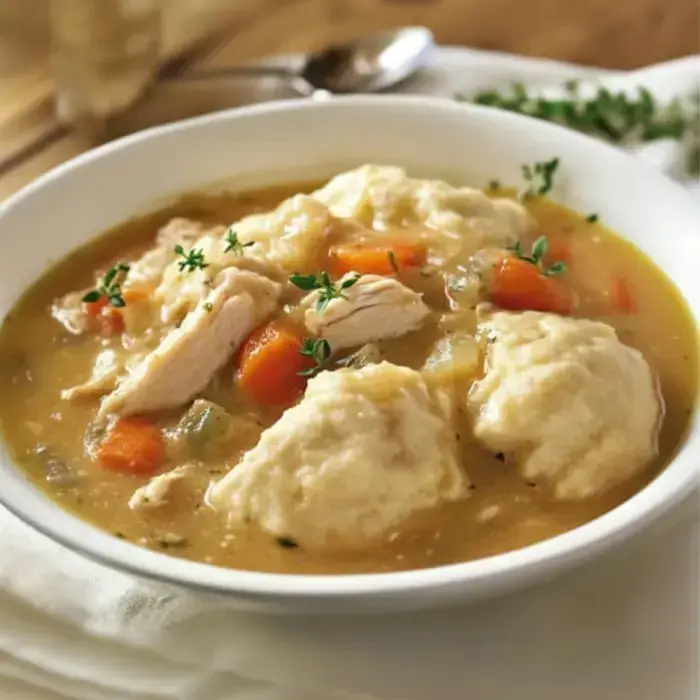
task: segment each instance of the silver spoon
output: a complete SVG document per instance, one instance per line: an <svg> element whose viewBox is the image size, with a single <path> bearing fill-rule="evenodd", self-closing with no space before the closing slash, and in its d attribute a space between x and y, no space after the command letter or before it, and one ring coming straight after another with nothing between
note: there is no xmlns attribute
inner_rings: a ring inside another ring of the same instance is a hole
<svg viewBox="0 0 700 700"><path fill-rule="evenodd" d="M319 52L308 54L297 68L281 66L252 65L194 72L167 79L167 82L195 81L239 77L276 77L286 81L298 92L305 95L320 96L324 93L339 94L376 92L388 89L404 80L425 64L428 54L434 46L434 40L430 31L423 27L407 27L367 37L348 44L332 46Z"/></svg>

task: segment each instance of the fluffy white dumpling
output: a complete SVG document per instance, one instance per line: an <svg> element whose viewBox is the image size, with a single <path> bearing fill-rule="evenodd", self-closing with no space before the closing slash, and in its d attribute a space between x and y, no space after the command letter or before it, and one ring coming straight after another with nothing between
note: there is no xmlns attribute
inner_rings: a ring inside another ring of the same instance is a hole
<svg viewBox="0 0 700 700"><path fill-rule="evenodd" d="M481 190L468 187L455 187L443 181L412 178L401 168L394 166L366 165L337 176L311 195L327 206L334 215L341 217L352 217L369 226L383 227L389 224L397 224L408 218L415 218L435 233L434 242L443 258L459 252L474 252L483 247L503 247L513 245L530 227L530 216L520 203L504 198L489 199Z"/></svg>
<svg viewBox="0 0 700 700"><path fill-rule="evenodd" d="M472 386L467 402L475 414L474 431L475 437L494 452L501 452L514 461L525 479L544 479L553 486L556 496L563 499L582 499L604 491L644 469L655 456L657 434L662 412L660 398L652 372L640 352L621 343L612 327L602 323L537 312L513 313L487 310L481 312L480 330L488 339L485 377Z"/></svg>
<svg viewBox="0 0 700 700"><path fill-rule="evenodd" d="M307 550L359 549L381 538L415 512L466 496L468 482L458 463L451 404L444 395L431 393L418 372L384 362L362 368L323 372L309 382L304 399L263 433L257 446L246 453L240 463L209 491L210 504L229 515L231 523L255 522L272 535L290 538Z"/></svg>

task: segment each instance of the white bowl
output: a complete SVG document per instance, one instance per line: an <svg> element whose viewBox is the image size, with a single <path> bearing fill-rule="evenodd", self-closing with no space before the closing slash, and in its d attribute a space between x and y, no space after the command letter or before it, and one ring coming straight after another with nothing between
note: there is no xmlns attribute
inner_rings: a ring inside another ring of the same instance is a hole
<svg viewBox="0 0 700 700"><path fill-rule="evenodd" d="M433 176L480 185L496 178L506 183L519 183L521 164L561 157L555 198L582 212L597 212L608 226L636 243L676 282L696 318L700 318L700 209L685 191L631 157L605 145L565 129L515 115L438 99L398 97L349 97L322 102L302 101L280 102L220 113L146 131L110 144L75 159L44 176L0 206L0 243L8 253L0 259L0 312L4 316L23 290L51 263L105 229L156 206L174 195L222 181L239 188L326 176L366 162L402 165L418 176ZM696 486L700 422L696 412L690 432L672 463L646 488L613 511L573 531L511 553L438 568L397 573L342 576L296 576L241 572L178 559L123 542L68 514L42 494L14 466L5 449L0 447L0 501L20 518L58 542L114 568L179 586L224 595L236 605L271 611L312 612L350 612L395 609L441 604L505 590L582 560L618 542L652 520Z"/></svg>

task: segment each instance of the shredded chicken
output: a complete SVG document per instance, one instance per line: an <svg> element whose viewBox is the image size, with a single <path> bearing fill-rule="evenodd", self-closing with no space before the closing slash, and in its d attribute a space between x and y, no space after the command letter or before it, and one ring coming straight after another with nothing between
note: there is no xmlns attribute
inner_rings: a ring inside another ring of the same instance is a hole
<svg viewBox="0 0 700 700"><path fill-rule="evenodd" d="M215 374L227 361L251 331L274 311L280 295L280 285L254 273L231 268L222 273L214 289L185 319L179 328L172 330L154 351L150 353L119 385L115 391L105 398L100 409L101 416L111 413L126 415L155 411L184 405L205 388Z"/></svg>
<svg viewBox="0 0 700 700"><path fill-rule="evenodd" d="M69 401L86 398L99 397L113 390L123 370L123 364L118 357L116 351L109 349L105 349L97 355L92 371L91 377L84 383L61 391L61 398Z"/></svg>
<svg viewBox="0 0 700 700"><path fill-rule="evenodd" d="M308 295L303 303L309 307L305 313L305 323L310 332L329 341L334 350L358 346L371 342L400 336L417 329L431 313L419 295L395 279L373 275L363 275L355 283L343 290L343 296L332 299L320 312L317 307L320 291L315 291ZM340 285L354 275L346 275L340 281Z"/></svg>
<svg viewBox="0 0 700 700"><path fill-rule="evenodd" d="M131 497L128 504L130 509L135 510L157 508L166 505L168 496L173 484L183 479L191 473L194 465L188 464L177 467L172 470L154 477L146 484L135 491Z"/></svg>
<svg viewBox="0 0 700 700"><path fill-rule="evenodd" d="M72 292L53 302L51 309L51 315L58 322L69 332L74 335L80 335L88 330L89 326L89 318L85 310L82 298L85 294L87 290Z"/></svg>

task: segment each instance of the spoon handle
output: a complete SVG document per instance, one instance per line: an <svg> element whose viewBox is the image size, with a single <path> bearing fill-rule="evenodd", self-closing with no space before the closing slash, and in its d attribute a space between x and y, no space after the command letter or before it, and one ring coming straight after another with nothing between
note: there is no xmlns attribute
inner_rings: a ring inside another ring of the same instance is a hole
<svg viewBox="0 0 700 700"><path fill-rule="evenodd" d="M278 66L251 65L249 66L237 66L218 69L195 71L175 76L165 78L163 82L183 82L224 79L228 78L263 77L275 77L280 79L289 80L297 77L297 73L289 68Z"/></svg>

